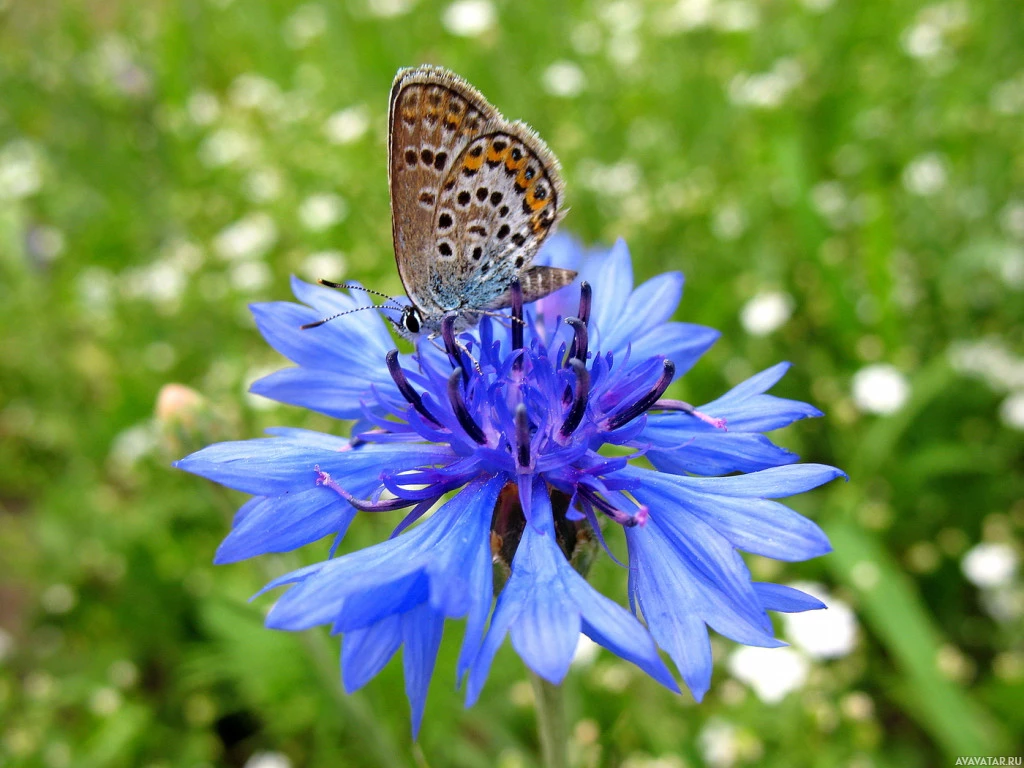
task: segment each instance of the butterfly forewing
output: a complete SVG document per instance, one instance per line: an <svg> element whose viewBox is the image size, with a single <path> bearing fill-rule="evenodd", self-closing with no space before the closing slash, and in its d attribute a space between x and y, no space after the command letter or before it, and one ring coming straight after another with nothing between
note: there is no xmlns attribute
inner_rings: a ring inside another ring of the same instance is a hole
<svg viewBox="0 0 1024 768"><path fill-rule="evenodd" d="M389 113L389 171L394 245L399 273L410 300L429 313L440 310L427 282L431 264L436 254L434 213L443 181L455 160L472 140L481 133L497 113L475 89L447 71L432 66L400 71L393 84Z"/></svg>
<svg viewBox="0 0 1024 768"><path fill-rule="evenodd" d="M431 284L443 305L452 306L462 298L470 307L491 307L516 276L528 268L542 242L557 220L562 187L554 159L537 137L522 126L507 125L474 139L453 163L442 186L434 221L436 258L432 265Z"/></svg>
<svg viewBox="0 0 1024 768"><path fill-rule="evenodd" d="M423 329L436 333L446 312L456 312L463 328L477 322L480 312L508 306L510 284L518 276L526 301L533 301L571 282L576 274L568 270L530 266L540 246L559 219L564 191L556 158L535 133L522 123L506 121L471 85L444 69L428 66L399 72L392 89L389 119L389 169L396 262L408 297L421 315Z"/></svg>

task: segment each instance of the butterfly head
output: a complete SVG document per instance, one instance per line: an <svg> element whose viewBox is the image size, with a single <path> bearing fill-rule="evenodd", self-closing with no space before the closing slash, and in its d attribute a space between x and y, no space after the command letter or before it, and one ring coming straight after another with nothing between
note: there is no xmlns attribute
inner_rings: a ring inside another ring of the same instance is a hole
<svg viewBox="0 0 1024 768"><path fill-rule="evenodd" d="M403 307L400 317L397 321L392 321L400 334L406 338L411 339L416 339L424 329L424 322L422 314L416 306L410 304Z"/></svg>

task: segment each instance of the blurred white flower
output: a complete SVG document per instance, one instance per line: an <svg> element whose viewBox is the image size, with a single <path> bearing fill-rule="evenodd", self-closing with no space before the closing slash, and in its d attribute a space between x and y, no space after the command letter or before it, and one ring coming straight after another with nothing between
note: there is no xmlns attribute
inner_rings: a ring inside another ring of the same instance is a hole
<svg viewBox="0 0 1024 768"><path fill-rule="evenodd" d="M200 160L206 167L215 168L233 164L252 155L255 148L255 142L247 135L237 130L230 128L222 128L212 133L199 145L198 154Z"/></svg>
<svg viewBox="0 0 1024 768"><path fill-rule="evenodd" d="M368 108L364 104L359 104L337 111L328 118L324 125L324 133L330 141L336 144L346 144L354 142L361 138L368 131L370 118Z"/></svg>
<svg viewBox="0 0 1024 768"><path fill-rule="evenodd" d="M17 139L5 145L0 151L0 200L15 200L27 197L37 192L42 187L42 152L35 143L23 139Z"/></svg>
<svg viewBox="0 0 1024 768"><path fill-rule="evenodd" d="M304 48L323 34L327 26L327 15L325 9L317 3L307 3L298 7L286 20L284 24L283 34L287 45L292 48L297 49Z"/></svg>
<svg viewBox="0 0 1024 768"><path fill-rule="evenodd" d="M711 222L712 233L719 239L725 241L733 241L739 238L747 228L747 218L743 208L738 204L731 201L720 206L715 212Z"/></svg>
<svg viewBox="0 0 1024 768"><path fill-rule="evenodd" d="M751 298L742 308L740 317L741 323L746 331L753 336L765 336L780 328L791 316L793 308L793 300L788 294L777 291L770 291L760 293Z"/></svg>
<svg viewBox="0 0 1024 768"><path fill-rule="evenodd" d="M158 437L151 421L127 428L114 437L109 457L112 464L120 470L129 470L141 459L155 450L159 446Z"/></svg>
<svg viewBox="0 0 1024 768"><path fill-rule="evenodd" d="M235 78L230 87L229 96L233 104L241 108L258 110L267 113L280 110L283 100L281 90L275 82L264 76L253 73L243 73Z"/></svg>
<svg viewBox="0 0 1024 768"><path fill-rule="evenodd" d="M970 373L982 377L991 386L999 390L1010 391L1024 390L1024 359L1017 357L1009 351L1003 342L996 338L987 338L974 342L956 342L950 346L948 354L952 367L962 373Z"/></svg>
<svg viewBox="0 0 1024 768"><path fill-rule="evenodd" d="M1015 115L1024 112L1024 72L1014 78L998 83L992 87L989 97L989 102L993 111L1003 115Z"/></svg>
<svg viewBox="0 0 1024 768"><path fill-rule="evenodd" d="M347 270L346 258L342 252L334 250L325 250L312 253L306 257L302 264L301 271L305 278L314 281L321 278L325 278L335 282L342 281Z"/></svg>
<svg viewBox="0 0 1024 768"><path fill-rule="evenodd" d="M842 184L836 181L825 181L817 184L811 189L811 200L814 207L820 215L826 219L834 228L840 228L848 222L847 213L849 202Z"/></svg>
<svg viewBox="0 0 1024 768"><path fill-rule="evenodd" d="M186 110L192 122L198 126L208 126L218 119L221 111L219 102L215 94L207 90L199 90L190 95L186 105Z"/></svg>
<svg viewBox="0 0 1024 768"><path fill-rule="evenodd" d="M287 756L279 752L256 752L244 763L244 768L292 768L292 762Z"/></svg>
<svg viewBox="0 0 1024 768"><path fill-rule="evenodd" d="M852 385L852 394L855 405L864 412L882 415L891 415L902 408L910 394L910 386L905 376L892 365L880 363L864 367L854 375Z"/></svg>
<svg viewBox="0 0 1024 768"><path fill-rule="evenodd" d="M392 18L407 13L415 4L416 0L368 0L367 7L371 15L381 18Z"/></svg>
<svg viewBox="0 0 1024 768"><path fill-rule="evenodd" d="M445 28L454 35L470 37L479 35L485 32L494 25L496 18L495 10L492 4L486 0L456 0L443 12L442 21Z"/></svg>
<svg viewBox="0 0 1024 768"><path fill-rule="evenodd" d="M1019 391L1012 394L1003 401L1000 407L1000 418L1003 424L1010 428L1024 431L1024 391Z"/></svg>
<svg viewBox="0 0 1024 768"><path fill-rule="evenodd" d="M636 190L642 181L642 171L636 164L624 161L608 165L603 164L591 159L585 159L578 164L578 175L581 185L598 194L613 196L618 198Z"/></svg>
<svg viewBox="0 0 1024 768"><path fill-rule="evenodd" d="M716 768L728 768L736 763L740 757L740 741L735 726L718 718L711 718L705 725L699 734L698 741L702 756L707 764Z"/></svg>
<svg viewBox="0 0 1024 768"><path fill-rule="evenodd" d="M946 164L942 156L936 153L927 153L916 158L907 165L902 176L903 185L910 193L921 196L928 196L936 194L946 186L948 178Z"/></svg>
<svg viewBox="0 0 1024 768"><path fill-rule="evenodd" d="M342 220L347 214L347 206L343 198L335 194L329 193L322 193L309 196L301 203L298 212L299 217L304 226L311 231L323 231L333 226Z"/></svg>
<svg viewBox="0 0 1024 768"><path fill-rule="evenodd" d="M711 25L716 29L723 32L744 32L752 30L758 24L759 16L757 7L745 0L721 0L712 6Z"/></svg>
<svg viewBox="0 0 1024 768"><path fill-rule="evenodd" d="M729 656L728 667L733 676L750 686L758 697L766 704L776 704L791 692L800 689L806 682L809 671L809 663L805 657L798 652L789 647L767 648L748 646L740 646Z"/></svg>
<svg viewBox="0 0 1024 768"><path fill-rule="evenodd" d="M262 212L250 214L222 230L215 238L213 244L214 251L224 260L232 260L261 257L276 243L278 235L277 226L269 214Z"/></svg>
<svg viewBox="0 0 1024 768"><path fill-rule="evenodd" d="M762 109L771 109L779 107L787 97L804 79L803 71L798 62L789 58L778 60L769 72L751 74L740 72L729 82L728 95L733 103L739 106L747 106Z"/></svg>
<svg viewBox="0 0 1024 768"><path fill-rule="evenodd" d="M586 81L585 75L578 65L571 61L563 60L552 63L545 71L542 80L545 90L553 95L568 98L579 95L585 87Z"/></svg>
<svg viewBox="0 0 1024 768"><path fill-rule="evenodd" d="M1000 213L1000 224L1004 231L1009 235L1016 238L1024 240L1024 201L1017 199L1012 199L1006 203Z"/></svg>
<svg viewBox="0 0 1024 768"><path fill-rule="evenodd" d="M78 603L78 597L74 589L67 584L59 583L47 587L40 596L40 601L44 610L52 614L65 614L72 610Z"/></svg>
<svg viewBox="0 0 1024 768"><path fill-rule="evenodd" d="M256 292L268 286L271 282L273 277L271 269L264 261L246 261L235 265L232 269L230 275L231 285L238 291L244 293L251 293Z"/></svg>
<svg viewBox="0 0 1024 768"><path fill-rule="evenodd" d="M838 658L852 653L857 641L858 625L855 615L849 605L828 593L822 585L811 583L796 583L791 586L817 598L827 605L825 609L783 614L785 630L784 635L792 644L813 658L822 659Z"/></svg>
<svg viewBox="0 0 1024 768"><path fill-rule="evenodd" d="M253 203L264 203L274 201L280 196L283 185L283 178L278 170L270 168L260 168L254 170L247 175L243 183L245 194Z"/></svg>
<svg viewBox="0 0 1024 768"><path fill-rule="evenodd" d="M120 707L122 703L122 697L119 691L111 687L103 687L96 690L90 698L89 705L90 710L96 715L101 716L108 716L114 714Z"/></svg>
<svg viewBox="0 0 1024 768"><path fill-rule="evenodd" d="M949 34L965 26L968 21L968 12L966 2L953 1L925 7L918 12L914 24L903 32L901 39L903 47L907 54L913 58L924 60L933 59L944 53L947 47L947 38Z"/></svg>
<svg viewBox="0 0 1024 768"><path fill-rule="evenodd" d="M165 258L151 264L127 269L119 275L119 284L121 295L129 299L143 299L157 305L166 305L173 308L182 296L187 283L185 271L180 264Z"/></svg>
<svg viewBox="0 0 1024 768"><path fill-rule="evenodd" d="M964 556L961 562L961 568L966 578L978 587L988 589L1008 586L1012 581L1018 566L1018 555L1011 545L1003 543L980 543L971 548Z"/></svg>

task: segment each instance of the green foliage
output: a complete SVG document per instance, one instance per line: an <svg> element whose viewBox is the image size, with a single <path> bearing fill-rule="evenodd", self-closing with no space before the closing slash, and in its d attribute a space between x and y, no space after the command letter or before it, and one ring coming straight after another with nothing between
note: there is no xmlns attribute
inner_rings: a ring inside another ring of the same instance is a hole
<svg viewBox="0 0 1024 768"><path fill-rule="evenodd" d="M258 752L282 752L297 766L531 766L538 759L529 684L511 648L502 649L480 704L466 712L452 674L460 636L455 624L444 641L419 745L411 744L399 662L354 696L340 690L337 641L322 633L282 634L261 628L269 597L246 601L271 575L327 555L328 541L289 556L214 568L210 560L241 498L169 469L169 461L209 440L252 437L273 424L336 430L329 420L243 394L248 381L283 364L255 332L246 302L289 298L288 277L358 279L383 291L400 291L391 256L384 141L388 87L398 67L432 61L461 72L506 114L537 127L564 164L571 209L563 227L591 244L627 238L641 279L668 268L685 270L688 288L679 319L719 327L724 337L680 386L679 396L698 403L782 358L795 365L776 393L815 402L829 416L791 428L781 440L807 459L845 467L852 480L809 495L798 508L826 526L837 552L794 567L750 560L755 579L819 581L854 608L861 626L857 646L841 659L813 660L807 683L774 706L763 703L729 672L730 643L715 641L721 663L704 704L672 695L606 653L573 671L566 685L576 765L686 766L931 766L963 754L1020 755L1024 690L1024 591L1019 574L1001 587L980 588L963 577L962 557L980 541L1020 548L1023 517L1024 282L1024 17L1014 2L667 0L464 2L451 6L408 0L290 3L283 0L73 3L0 1L0 688L0 764L32 766L243 766ZM855 395L854 375L881 362L895 367L910 396L887 415ZM347 551L384 539L395 520L360 518L342 547ZM768 293L792 315L760 335L753 296ZM592 575L603 591L624 601L626 574L604 557ZM169 381L191 386L203 399L167 400L154 421L158 392ZM481 31L459 34L480 8L494 15Z"/></svg>

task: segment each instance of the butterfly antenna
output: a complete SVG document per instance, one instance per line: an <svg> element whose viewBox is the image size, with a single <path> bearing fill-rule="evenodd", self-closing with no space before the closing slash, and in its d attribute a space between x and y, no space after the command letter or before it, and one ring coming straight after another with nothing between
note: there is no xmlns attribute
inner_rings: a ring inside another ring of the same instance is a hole
<svg viewBox="0 0 1024 768"><path fill-rule="evenodd" d="M404 309L395 305L394 307L383 305L373 305L371 306L365 306L341 312L311 323L301 325L299 329L306 330L316 328L340 317L364 310L377 310L388 309L400 311Z"/></svg>
<svg viewBox="0 0 1024 768"><path fill-rule="evenodd" d="M316 282L324 286L336 289L358 290L370 294L385 298L391 301L395 301L395 299L387 294L363 287L359 285L337 283L324 279L320 279Z"/></svg>

